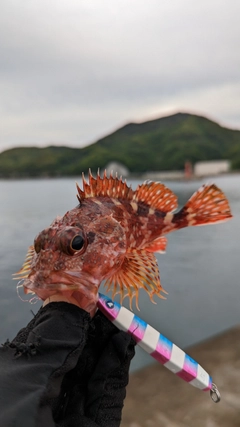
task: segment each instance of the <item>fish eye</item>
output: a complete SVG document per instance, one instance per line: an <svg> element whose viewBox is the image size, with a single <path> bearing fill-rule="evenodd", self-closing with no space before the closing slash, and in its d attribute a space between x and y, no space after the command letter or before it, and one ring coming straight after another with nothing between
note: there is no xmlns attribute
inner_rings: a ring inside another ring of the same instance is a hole
<svg viewBox="0 0 240 427"><path fill-rule="evenodd" d="M61 249L65 254L70 255L77 255L81 254L86 250L87 244L87 239L83 231L76 227L66 227L60 234L60 245Z"/></svg>
<svg viewBox="0 0 240 427"><path fill-rule="evenodd" d="M84 239L82 235L79 234L75 236L72 240L70 246L73 251L78 251L82 249L84 245Z"/></svg>

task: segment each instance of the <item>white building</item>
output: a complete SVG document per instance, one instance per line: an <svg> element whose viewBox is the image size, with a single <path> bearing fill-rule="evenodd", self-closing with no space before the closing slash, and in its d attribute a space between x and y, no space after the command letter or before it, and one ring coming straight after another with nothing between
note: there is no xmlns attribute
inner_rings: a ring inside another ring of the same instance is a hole
<svg viewBox="0 0 240 427"><path fill-rule="evenodd" d="M124 165L118 162L113 162L115 161L108 163L106 167L105 167L108 177L112 171L113 173L114 177L117 172L118 176L122 176L125 178L129 175L129 171L127 167Z"/></svg>
<svg viewBox="0 0 240 427"><path fill-rule="evenodd" d="M194 175L198 177L200 177L212 175L216 175L229 172L230 170L230 165L231 167L230 161L226 160L216 160L214 161L203 161L197 162L194 166Z"/></svg>

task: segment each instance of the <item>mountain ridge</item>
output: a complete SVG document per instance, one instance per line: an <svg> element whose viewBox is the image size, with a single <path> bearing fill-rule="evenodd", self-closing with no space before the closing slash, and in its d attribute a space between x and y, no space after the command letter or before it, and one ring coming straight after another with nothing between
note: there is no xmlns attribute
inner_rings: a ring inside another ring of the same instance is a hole
<svg viewBox="0 0 240 427"><path fill-rule="evenodd" d="M186 161L194 163L198 161L227 159L231 161L233 171L240 168L240 131L224 127L210 119L193 114L180 112L172 115L138 123L132 122L126 124L110 134L83 148L76 148L64 146L32 147L19 147L3 151L0 155L0 177L68 176L77 175L83 171L102 169L111 161L123 163L132 173L143 173L147 171L165 171L183 169Z"/></svg>

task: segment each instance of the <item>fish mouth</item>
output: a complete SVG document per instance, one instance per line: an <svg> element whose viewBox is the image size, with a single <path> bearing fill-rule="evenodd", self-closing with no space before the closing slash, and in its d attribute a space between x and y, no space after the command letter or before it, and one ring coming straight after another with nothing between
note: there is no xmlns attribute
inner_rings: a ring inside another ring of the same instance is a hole
<svg viewBox="0 0 240 427"><path fill-rule="evenodd" d="M99 280L95 280L92 276L88 276L78 271L74 271L60 272L52 271L45 280L40 272L38 272L31 274L26 278L22 279L18 283L17 287L24 287L24 294L32 293L36 294L40 299L44 300L50 296L57 293L70 296L74 293L77 294L82 295L89 300L96 299L96 295L98 294L98 289L100 285Z"/></svg>

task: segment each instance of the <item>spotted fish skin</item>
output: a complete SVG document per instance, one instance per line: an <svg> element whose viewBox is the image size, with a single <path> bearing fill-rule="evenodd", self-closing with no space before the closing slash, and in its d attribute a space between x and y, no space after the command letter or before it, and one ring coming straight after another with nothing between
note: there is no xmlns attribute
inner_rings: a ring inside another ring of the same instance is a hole
<svg viewBox="0 0 240 427"><path fill-rule="evenodd" d="M17 273L17 277L24 279L23 286L26 293L35 292L40 298L44 299L57 292L73 296L77 294L82 296L82 306L88 311L96 306L99 286L104 279L108 290L112 289L113 297L119 292L121 299L128 295L131 306L134 296L138 307L138 292L140 288L145 288L152 301L154 294L162 298L164 291L160 283L158 267L154 252L165 252L167 241L165 234L188 226L203 225L226 221L232 217L228 202L223 192L214 185L204 185L194 194L179 212L174 213L177 207L177 196L162 183L147 181L137 187L135 191L119 178L111 176L107 177L105 172L102 178L98 173L95 179L90 172L88 182L83 178L83 191L77 185L79 205L66 213L63 217L57 217L49 227L41 232L35 239L34 246L30 247L26 260L21 270Z"/></svg>

